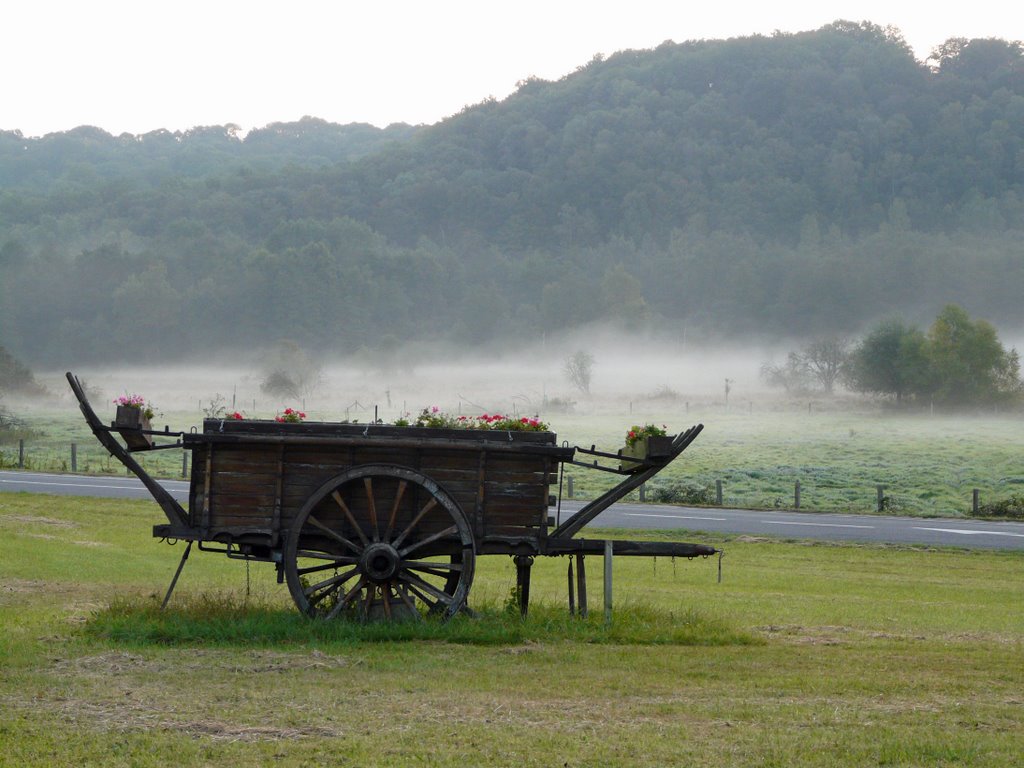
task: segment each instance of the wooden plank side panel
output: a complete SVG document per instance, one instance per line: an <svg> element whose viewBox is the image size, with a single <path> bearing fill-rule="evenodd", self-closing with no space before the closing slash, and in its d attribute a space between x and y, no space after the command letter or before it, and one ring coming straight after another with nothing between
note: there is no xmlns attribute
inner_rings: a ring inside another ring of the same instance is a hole
<svg viewBox="0 0 1024 768"><path fill-rule="evenodd" d="M372 446L278 446L258 444L217 444L212 449L209 503L211 527L272 524L275 505L280 492L279 530L286 531L297 513L319 488L354 465L385 464L413 467L435 482L455 499L478 532L508 534L508 530L535 539L546 515L549 486L553 478L548 459L529 454L484 453L484 484L480 483L481 452L468 451L376 448ZM204 452L211 450L209 446L196 446L193 463L193 506L201 505L205 478ZM421 503L411 494L399 518L409 521ZM341 510L332 502L322 513L340 520ZM365 500L355 493L353 512L365 512ZM484 498L480 520L473 522L481 492ZM283 482L278 490L283 467Z"/></svg>
<svg viewBox="0 0 1024 768"><path fill-rule="evenodd" d="M484 521L484 535L510 536L533 541L539 540L546 517L550 475L546 461L543 457L488 454L485 472L483 517Z"/></svg>
<svg viewBox="0 0 1024 768"><path fill-rule="evenodd" d="M191 468L189 506L188 510L189 514L188 522L191 527L199 527L205 502L205 493L206 463L209 450L209 446L199 446L192 452L191 461Z"/></svg>

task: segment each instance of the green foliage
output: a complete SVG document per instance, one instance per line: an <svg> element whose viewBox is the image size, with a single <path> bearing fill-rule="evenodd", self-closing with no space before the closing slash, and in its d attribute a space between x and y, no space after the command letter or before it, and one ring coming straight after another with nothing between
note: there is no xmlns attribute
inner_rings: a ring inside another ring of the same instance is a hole
<svg viewBox="0 0 1024 768"><path fill-rule="evenodd" d="M4 347L0 345L0 394L9 393L38 396L46 393L44 389L36 380L30 369L18 360Z"/></svg>
<svg viewBox="0 0 1024 768"><path fill-rule="evenodd" d="M1024 519L1024 494L1014 494L1004 499L994 502L979 505L978 514L982 517L993 517L1015 519Z"/></svg>
<svg viewBox="0 0 1024 768"><path fill-rule="evenodd" d="M848 382L855 391L893 395L899 403L905 396L927 392L931 379L930 363L927 355L925 335L916 328L907 326L900 320L894 319L883 322L870 332L854 350L848 372Z"/></svg>
<svg viewBox="0 0 1024 768"><path fill-rule="evenodd" d="M655 480L647 486L646 495L647 500L654 503L698 505L703 506L710 506L716 504L716 497L715 490L709 486L685 480Z"/></svg>
<svg viewBox="0 0 1024 768"><path fill-rule="evenodd" d="M451 429L518 431L544 432L550 430L549 425L534 417L516 417L499 414L484 414L473 417L449 414L435 406L423 409L412 424L421 427ZM409 419L397 419L394 426L410 426Z"/></svg>
<svg viewBox="0 0 1024 768"><path fill-rule="evenodd" d="M48 364L112 360L130 349L134 361L164 360L198 349L258 349L285 334L307 349L348 350L373 347L381 337L470 343L525 338L605 320L633 330L661 326L720 336L848 334L899 306L918 316L951 297L1001 323L1021 323L1024 133L1021 45L997 40L950 40L936 54L934 67L918 61L896 32L871 24L838 22L811 32L673 44L596 59L555 83L530 78L504 101L487 100L431 127L336 125L312 118L267 126L244 136L232 125L117 137L85 127L36 139L0 131L0 302L5 342L21 359Z"/></svg>
<svg viewBox="0 0 1024 768"><path fill-rule="evenodd" d="M934 395L937 401L957 404L997 402L1017 398L1022 390L1019 360L1016 350L1005 350L999 341L995 328L985 320L971 321L964 309L950 304L939 315L929 330L927 351L934 377L935 390Z"/></svg>
<svg viewBox="0 0 1024 768"><path fill-rule="evenodd" d="M625 442L627 446L633 446L649 437L667 436L667 427L663 425L659 427L658 425L648 423L643 425L632 425L627 431L625 438Z"/></svg>
<svg viewBox="0 0 1024 768"><path fill-rule="evenodd" d="M899 402L907 395L931 398L934 402L958 406L1009 402L1019 399L1022 388L1017 350L1006 350L999 341L995 328L985 320L972 321L963 309L955 305L949 305L943 309L926 334L897 320L886 321L874 329L859 345L852 356L850 379L851 386L859 391L894 395Z"/></svg>

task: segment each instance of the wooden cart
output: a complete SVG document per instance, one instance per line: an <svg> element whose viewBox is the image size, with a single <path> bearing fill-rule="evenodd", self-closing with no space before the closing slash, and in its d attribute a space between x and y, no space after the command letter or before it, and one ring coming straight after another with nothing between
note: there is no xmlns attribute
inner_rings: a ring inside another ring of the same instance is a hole
<svg viewBox="0 0 1024 768"><path fill-rule="evenodd" d="M437 614L447 618L466 607L478 555L509 555L516 561L519 604L524 616L529 603L530 568L536 556L576 555L581 607L585 604L584 554L690 557L719 553L711 546L676 542L607 541L574 537L596 515L658 472L684 450L703 429L700 424L677 436L646 457L621 463L621 455L559 445L551 432L439 429L371 424L309 423L206 419L201 432L178 433L125 425L123 418L107 427L97 418L77 378L66 375L88 424L101 443L146 485L169 521L152 529L156 538L189 542L164 601L169 598L192 545L239 559L273 562L298 608L308 616L328 618L344 615L391 619ZM567 463L621 474L624 480L561 523L550 512L559 471ZM181 447L192 452L189 506L184 508L137 463L131 453ZM153 438L162 436L174 441L158 445Z"/></svg>

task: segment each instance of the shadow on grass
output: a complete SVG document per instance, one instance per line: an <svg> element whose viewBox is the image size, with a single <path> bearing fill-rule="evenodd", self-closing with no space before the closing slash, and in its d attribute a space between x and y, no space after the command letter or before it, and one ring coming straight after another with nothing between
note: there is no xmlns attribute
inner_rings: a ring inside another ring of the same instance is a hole
<svg viewBox="0 0 1024 768"><path fill-rule="evenodd" d="M332 621L310 620L291 609L238 600L230 596L207 594L181 601L178 605L162 612L155 601L141 598L120 599L90 616L82 629L87 637L128 645L199 645L256 647L290 645L353 644L371 642L436 641L475 645L508 645L526 642L550 642L567 641L615 644L710 646L758 644L763 641L720 620L690 610L674 613L627 605L616 608L611 625L606 627L601 612L594 612L585 620L569 616L564 608L543 604L533 605L526 620L498 605L476 606L472 617L460 614L447 623L429 618L423 621L383 622L360 622L340 618Z"/></svg>

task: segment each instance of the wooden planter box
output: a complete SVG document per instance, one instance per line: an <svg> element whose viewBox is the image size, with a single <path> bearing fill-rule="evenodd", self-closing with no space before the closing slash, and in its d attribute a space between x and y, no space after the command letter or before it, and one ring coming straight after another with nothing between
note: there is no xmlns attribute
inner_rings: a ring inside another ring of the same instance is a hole
<svg viewBox="0 0 1024 768"><path fill-rule="evenodd" d="M626 445L621 450L620 469L626 471L635 471L642 468L642 462L648 459L658 459L669 455L675 436L649 436L637 441L632 445Z"/></svg>
<svg viewBox="0 0 1024 768"><path fill-rule="evenodd" d="M150 420L144 416L141 408L119 405L116 410L115 419L111 426L118 431L130 450L135 450L149 448L153 445L152 437L141 430L151 430Z"/></svg>

